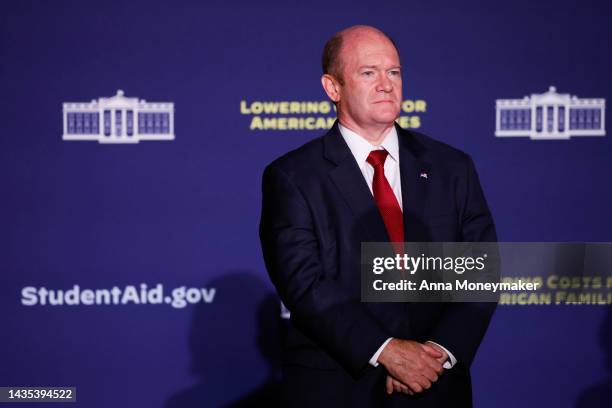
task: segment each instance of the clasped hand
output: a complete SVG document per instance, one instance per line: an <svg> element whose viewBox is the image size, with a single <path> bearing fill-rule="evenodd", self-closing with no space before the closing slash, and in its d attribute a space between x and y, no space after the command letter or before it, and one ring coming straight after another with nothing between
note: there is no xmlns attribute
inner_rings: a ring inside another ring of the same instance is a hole
<svg viewBox="0 0 612 408"><path fill-rule="evenodd" d="M392 339L383 350L378 359L378 360L386 369L388 373L386 381L386 388L388 395L394 392L399 392L411 395L418 393L430 388L431 386L443 372L443 363L448 359L448 355L443 349L432 343L420 343L415 341L398 339Z"/></svg>

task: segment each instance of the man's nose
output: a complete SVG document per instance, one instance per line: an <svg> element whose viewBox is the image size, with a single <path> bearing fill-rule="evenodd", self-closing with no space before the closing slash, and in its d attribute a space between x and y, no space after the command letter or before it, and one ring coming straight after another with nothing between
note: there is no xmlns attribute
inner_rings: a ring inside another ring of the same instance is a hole
<svg viewBox="0 0 612 408"><path fill-rule="evenodd" d="M383 74L378 82L376 90L378 91L376 92L391 92L393 88L393 84L391 80L389 79L387 75Z"/></svg>

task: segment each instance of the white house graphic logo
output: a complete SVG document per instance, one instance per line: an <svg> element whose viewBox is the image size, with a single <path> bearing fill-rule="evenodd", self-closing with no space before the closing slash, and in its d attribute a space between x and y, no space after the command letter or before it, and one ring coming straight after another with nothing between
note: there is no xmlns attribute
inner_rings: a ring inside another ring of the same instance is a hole
<svg viewBox="0 0 612 408"><path fill-rule="evenodd" d="M495 137L527 137L538 140L549 140L568 139L573 136L605 136L605 99L599 98L578 98L569 94L560 94L556 92L556 88L551 86L548 92L541 94L533 94L529 97L526 96L522 99L500 99L496 101L496 126Z"/></svg>
<svg viewBox="0 0 612 408"><path fill-rule="evenodd" d="M75 103L63 103L63 134L62 139L68 141L97 141L101 143L137 143L141 141L153 141L174 140L174 104L169 102L153 103L138 99L125 97L123 90L118 90L116 95L109 98L100 98L91 102Z"/></svg>

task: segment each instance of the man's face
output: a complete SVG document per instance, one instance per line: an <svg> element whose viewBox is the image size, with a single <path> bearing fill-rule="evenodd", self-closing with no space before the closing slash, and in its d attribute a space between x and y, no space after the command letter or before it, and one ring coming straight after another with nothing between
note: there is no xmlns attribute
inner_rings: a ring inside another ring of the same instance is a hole
<svg viewBox="0 0 612 408"><path fill-rule="evenodd" d="M346 122L354 124L362 128L385 125L391 125L399 115L402 97L402 83L399 57L395 48L389 40L380 34L366 31L347 36L344 40L340 56L342 63L342 71L344 84L339 86L338 116Z"/></svg>

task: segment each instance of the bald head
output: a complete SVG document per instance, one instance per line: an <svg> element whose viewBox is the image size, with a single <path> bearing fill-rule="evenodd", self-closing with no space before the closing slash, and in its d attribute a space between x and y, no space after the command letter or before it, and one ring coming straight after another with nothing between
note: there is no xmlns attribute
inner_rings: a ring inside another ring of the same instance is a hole
<svg viewBox="0 0 612 408"><path fill-rule="evenodd" d="M344 83L342 74L344 65L343 58L343 51L356 47L361 40L372 38L378 38L388 42L394 46L399 58L399 52L393 39L382 31L374 27L365 25L356 25L347 28L334 34L326 43L323 50L322 61L322 66L323 74L333 75L341 84Z"/></svg>
<svg viewBox="0 0 612 408"><path fill-rule="evenodd" d="M354 26L335 34L325 46L322 62L324 72L321 78L321 83L327 95L335 105L339 123L376 144L390 129L399 115L402 98L402 85L401 66L397 48L389 36L377 29L367 26Z"/></svg>

